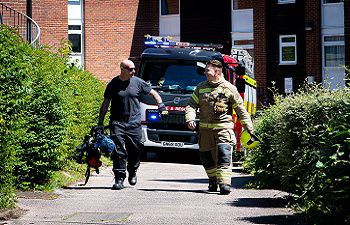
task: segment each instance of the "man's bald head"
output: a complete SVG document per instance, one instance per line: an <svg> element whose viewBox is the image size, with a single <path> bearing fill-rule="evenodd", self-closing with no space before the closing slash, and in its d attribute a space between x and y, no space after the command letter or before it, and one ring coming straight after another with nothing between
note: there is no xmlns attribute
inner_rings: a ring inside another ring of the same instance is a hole
<svg viewBox="0 0 350 225"><path fill-rule="evenodd" d="M134 63L130 60L123 60L120 65L121 70L120 79L124 80L128 80L133 76L135 75L135 67Z"/></svg>
<svg viewBox="0 0 350 225"><path fill-rule="evenodd" d="M130 68L134 67L134 63L130 60L129 60L125 59L127 60L123 60L120 65L121 69L122 68L124 67L125 68Z"/></svg>

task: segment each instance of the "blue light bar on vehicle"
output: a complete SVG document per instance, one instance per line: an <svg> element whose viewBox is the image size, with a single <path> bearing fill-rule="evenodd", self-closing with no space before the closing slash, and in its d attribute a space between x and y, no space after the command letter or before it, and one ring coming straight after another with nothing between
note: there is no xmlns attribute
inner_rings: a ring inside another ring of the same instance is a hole
<svg viewBox="0 0 350 225"><path fill-rule="evenodd" d="M161 48L177 47L188 48L205 49L212 50L219 49L223 48L223 45L219 44L205 43L199 43L181 42L171 41L172 37L170 36L162 37L164 36L158 36L144 35L145 39L144 43L146 47Z"/></svg>

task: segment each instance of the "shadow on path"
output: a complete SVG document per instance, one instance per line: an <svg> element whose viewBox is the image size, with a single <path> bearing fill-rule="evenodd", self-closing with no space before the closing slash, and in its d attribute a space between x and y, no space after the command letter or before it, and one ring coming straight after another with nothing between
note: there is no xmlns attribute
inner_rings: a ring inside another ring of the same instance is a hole
<svg viewBox="0 0 350 225"><path fill-rule="evenodd" d="M65 186L61 188L65 189L69 189L84 190L99 189L111 189L111 186Z"/></svg>
<svg viewBox="0 0 350 225"><path fill-rule="evenodd" d="M246 185L250 182L254 181L254 177L251 175L246 175L240 176L234 175L231 179L231 185L233 188L242 189L246 189Z"/></svg>
<svg viewBox="0 0 350 225"><path fill-rule="evenodd" d="M209 193L205 190L190 190L180 189L182 190L176 189L139 189L137 190L152 192L175 192L173 193L180 192L184 192L199 193L207 193L205 194Z"/></svg>
<svg viewBox="0 0 350 225"><path fill-rule="evenodd" d="M235 207L248 207L253 208L251 207L266 208L282 208L287 207L287 202L285 199L281 198L237 198L239 199L232 201L234 202L228 203Z"/></svg>
<svg viewBox="0 0 350 225"><path fill-rule="evenodd" d="M240 220L247 221L251 222L255 224L261 224L280 225L305 225L305 223L301 217L294 215L272 215L270 216L266 216L252 217L248 217L240 218Z"/></svg>
<svg viewBox="0 0 350 225"><path fill-rule="evenodd" d="M151 181L167 182L184 183L206 183L204 184L208 183L208 179L154 179Z"/></svg>

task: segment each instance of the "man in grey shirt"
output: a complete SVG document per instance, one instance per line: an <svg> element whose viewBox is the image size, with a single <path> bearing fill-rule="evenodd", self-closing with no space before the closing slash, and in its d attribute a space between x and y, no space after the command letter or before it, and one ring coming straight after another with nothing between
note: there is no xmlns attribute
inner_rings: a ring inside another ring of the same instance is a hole
<svg viewBox="0 0 350 225"><path fill-rule="evenodd" d="M141 120L140 103L139 99L141 94L147 94L153 97L156 102L157 102L159 111L162 115L166 115L167 111L165 106L162 102L162 100L158 93L150 87L150 85L140 78L135 76L135 66L133 62L129 60L123 60L120 65L121 73L110 81L107 86L104 95L104 100L100 109L98 126L103 126L104 118L108 110L109 105L111 104L111 111L109 123L112 138L117 147L115 151L112 153L113 167L113 171L115 175L115 183L111 189L118 190L125 188L123 183L126 176L126 170L129 172L128 181L130 185L135 185L137 181L136 172L140 164L141 144Z"/></svg>

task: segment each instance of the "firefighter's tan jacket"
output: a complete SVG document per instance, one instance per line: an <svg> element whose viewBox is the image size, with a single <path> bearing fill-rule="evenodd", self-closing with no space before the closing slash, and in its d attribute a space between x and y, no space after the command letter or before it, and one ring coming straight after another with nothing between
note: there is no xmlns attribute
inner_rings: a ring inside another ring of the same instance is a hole
<svg viewBox="0 0 350 225"><path fill-rule="evenodd" d="M199 83L196 89L193 93L188 105L186 108L186 113L185 117L187 122L195 120L196 116L197 109L199 108L200 112L200 122L199 124L200 128L219 129L226 129L224 128L232 129L234 126L234 124L232 116L235 111L244 128L250 132L253 132L253 128L252 123L250 116L244 106L242 97L240 95L235 86L227 81L223 77L219 82L215 84L205 81ZM226 109L224 113L219 113L215 112L215 104L219 101L225 105Z"/></svg>

